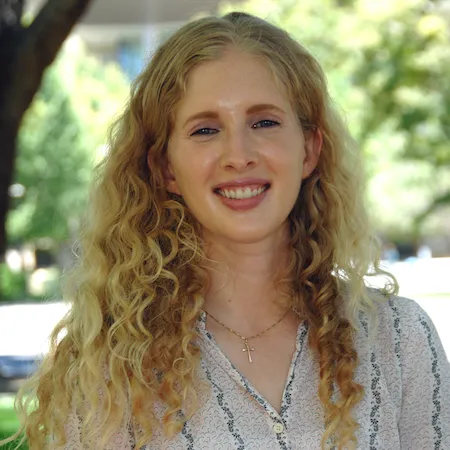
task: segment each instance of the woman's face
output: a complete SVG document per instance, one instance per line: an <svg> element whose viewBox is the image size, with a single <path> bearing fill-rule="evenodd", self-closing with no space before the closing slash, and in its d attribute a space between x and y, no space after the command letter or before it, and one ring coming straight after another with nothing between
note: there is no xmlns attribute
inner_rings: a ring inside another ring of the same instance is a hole
<svg viewBox="0 0 450 450"><path fill-rule="evenodd" d="M230 50L221 59L201 64L189 74L186 92L177 108L173 130L168 147L167 190L183 197L187 205L202 226L207 240L216 239L239 243L251 243L278 236L285 230L288 216L298 196L302 180L313 171L320 153L321 133L314 133L306 140L298 120L283 90L279 89L271 73L262 61L246 53Z"/></svg>

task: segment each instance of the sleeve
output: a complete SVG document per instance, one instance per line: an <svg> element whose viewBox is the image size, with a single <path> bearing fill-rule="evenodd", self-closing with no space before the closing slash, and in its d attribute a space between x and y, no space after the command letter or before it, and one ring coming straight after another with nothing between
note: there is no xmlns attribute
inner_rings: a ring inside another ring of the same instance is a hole
<svg viewBox="0 0 450 450"><path fill-rule="evenodd" d="M422 449L439 450L450 450L450 365L439 336L432 321L422 308L414 301L407 299L399 299L401 338L402 402L401 413L399 423L399 431L402 450Z"/></svg>

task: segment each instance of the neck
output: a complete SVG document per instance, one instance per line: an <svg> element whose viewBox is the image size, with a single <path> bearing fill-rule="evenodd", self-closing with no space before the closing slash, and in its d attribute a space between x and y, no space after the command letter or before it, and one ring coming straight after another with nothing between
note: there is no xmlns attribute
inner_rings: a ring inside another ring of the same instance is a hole
<svg viewBox="0 0 450 450"><path fill-rule="evenodd" d="M286 296L282 294L277 286L277 281L286 264L289 255L288 234L283 230L277 238L257 243L233 243L210 239L206 240L206 255L211 261L208 265L210 281L210 286L205 298L205 309L218 317L225 319L235 319L245 317L252 317L256 322L266 317L277 317L286 311Z"/></svg>

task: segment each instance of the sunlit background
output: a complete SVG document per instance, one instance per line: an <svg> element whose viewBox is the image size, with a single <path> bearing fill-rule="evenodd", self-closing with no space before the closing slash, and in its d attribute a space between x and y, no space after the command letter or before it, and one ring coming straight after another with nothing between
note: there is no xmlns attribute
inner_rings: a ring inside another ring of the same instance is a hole
<svg viewBox="0 0 450 450"><path fill-rule="evenodd" d="M383 263L399 278L401 294L417 300L433 319L450 356L450 334L447 324L450 312L450 0L265 0L224 3L213 0L93 0L90 10L67 40L56 61L46 73L41 87L25 117L19 135L15 178L10 188L11 208L7 224L9 243L5 264L0 264L0 393L0 437L11 432L17 425L11 408L14 394L22 379L34 370L36 359L47 350L46 338L56 322L68 309L60 295L60 276L73 263L72 246L77 237L81 217L86 201L93 166L105 155L107 126L122 107L127 97L130 83L151 56L154 49L187 20L207 14L243 10L274 22L286 29L316 56L328 75L330 89L364 155L368 180L367 201L378 234L384 245ZM30 23L43 1L29 0L24 20Z"/></svg>

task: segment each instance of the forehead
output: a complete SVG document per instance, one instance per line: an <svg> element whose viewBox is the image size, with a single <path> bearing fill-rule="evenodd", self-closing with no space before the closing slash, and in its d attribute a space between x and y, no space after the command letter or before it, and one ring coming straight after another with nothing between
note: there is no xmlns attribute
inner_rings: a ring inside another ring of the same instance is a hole
<svg viewBox="0 0 450 450"><path fill-rule="evenodd" d="M235 50L228 51L219 59L201 63L192 70L187 77L185 90L177 109L177 116L182 116L197 108L208 108L234 105L236 108L240 105L248 107L250 103L279 103L281 107L289 103L287 93L280 80L276 76L270 65L261 58L245 52Z"/></svg>

